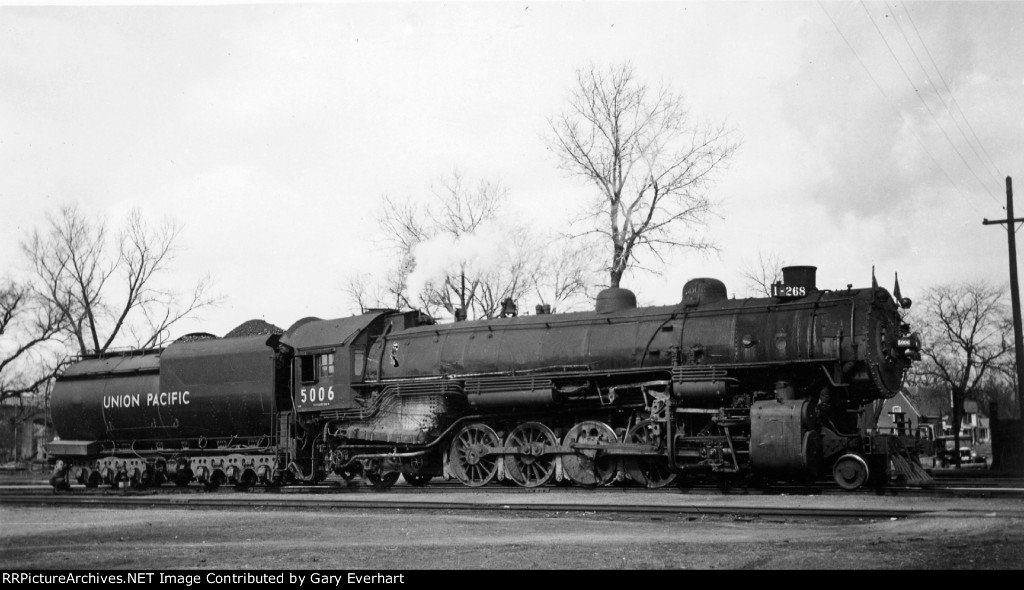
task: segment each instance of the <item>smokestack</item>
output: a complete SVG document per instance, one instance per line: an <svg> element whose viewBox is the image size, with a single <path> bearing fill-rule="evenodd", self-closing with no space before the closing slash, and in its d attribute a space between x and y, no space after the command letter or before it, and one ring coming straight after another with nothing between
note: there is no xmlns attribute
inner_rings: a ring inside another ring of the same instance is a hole
<svg viewBox="0 0 1024 590"><path fill-rule="evenodd" d="M816 266L791 266L782 268L783 278L784 285L797 287L800 286L805 287L807 292L817 291L816 286Z"/></svg>

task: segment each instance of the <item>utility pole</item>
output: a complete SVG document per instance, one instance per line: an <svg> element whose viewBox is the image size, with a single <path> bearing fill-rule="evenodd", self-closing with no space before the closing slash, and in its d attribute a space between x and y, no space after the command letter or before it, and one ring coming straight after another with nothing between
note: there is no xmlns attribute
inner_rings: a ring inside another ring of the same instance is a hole
<svg viewBox="0 0 1024 590"><path fill-rule="evenodd" d="M1012 314L1014 333L1016 371L1017 375L1017 399L1021 414L1020 419L1024 423L1024 336L1022 336L1022 322L1017 268L1015 234L1017 222L1024 222L1024 218L1013 218L1013 207L1012 178L1008 176L1006 182L1007 205L1006 203L1007 218L1002 220L983 220L983 225L1000 224L1005 224L1007 229L1009 255ZM1024 441L1016 441L1016 453L1024 453Z"/></svg>

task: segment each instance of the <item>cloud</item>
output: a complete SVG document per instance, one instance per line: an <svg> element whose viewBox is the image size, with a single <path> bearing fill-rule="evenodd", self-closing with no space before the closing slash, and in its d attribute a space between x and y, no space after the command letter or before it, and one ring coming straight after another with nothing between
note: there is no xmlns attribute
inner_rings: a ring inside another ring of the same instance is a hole
<svg viewBox="0 0 1024 590"><path fill-rule="evenodd" d="M856 56L823 13L803 29L804 46L803 65L795 74L800 86L777 86L788 106L783 115L813 145L817 145L834 173L813 187L813 198L861 217L887 215L909 201L916 192L948 188L951 182L962 192L974 195L992 190L994 181L945 106L953 106L949 95L930 62L934 59L955 97L971 106L968 116L975 128L985 130L986 143L998 143L988 132L995 117L1006 116L1005 94L988 84L984 91L971 85L991 67L990 55L981 53L974 37L985 24L994 24L1007 18L1007 8L1018 19L1023 12L1005 4L965 8L964 3L930 3L913 6L912 21L900 9L890 14L883 4L867 4L884 40L863 9L826 4ZM940 94L936 94L917 61L924 64ZM929 53L915 36L916 25ZM964 10L970 10L971 19L965 19Z"/></svg>
<svg viewBox="0 0 1024 590"><path fill-rule="evenodd" d="M948 93L934 97L893 22L909 25L901 6L886 20L883 3L865 3L944 128L939 127L895 63L859 3L823 3L889 97L883 97L817 3L542 3L527 10L506 2L166 7L8 7L0 13L0 156L7 165L0 183L5 212L0 221L0 259L18 264L17 237L61 203L76 202L100 214L139 205L149 214L183 219L187 249L178 260L182 282L211 269L232 302L201 328L220 333L253 316L285 325L299 316L341 314L340 286L352 266L379 269L393 262L374 243L372 210L380 194L416 195L429 180L457 166L476 176L501 179L511 190L517 221L558 231L595 189L561 172L543 144L547 118L563 107L575 67L632 60L643 79L683 91L696 119L727 122L737 128L745 143L713 192L725 206L709 229L723 247L722 258L672 252L661 276L628 277L648 301L676 301L687 277L717 276L738 290L740 261L774 249L796 264L819 264L820 285L864 284L872 264L906 274L904 289L954 278L1005 280L1005 233L979 223L1002 212L1002 177L1024 160L1019 137L1024 130L1024 66L1019 31L1024 29L1024 3L928 2L906 4L935 61L1000 172L975 170L994 192L989 195L949 147L943 128L972 165L977 159L947 115ZM424 249L423 275L443 271L442 258L487 250L486 244L437 244L434 253ZM599 244L592 255L604 259L609 249Z"/></svg>

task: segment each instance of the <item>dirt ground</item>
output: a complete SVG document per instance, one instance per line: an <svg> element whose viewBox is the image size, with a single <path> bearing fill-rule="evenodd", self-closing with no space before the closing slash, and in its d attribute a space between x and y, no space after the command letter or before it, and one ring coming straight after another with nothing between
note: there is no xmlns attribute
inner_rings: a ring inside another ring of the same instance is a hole
<svg viewBox="0 0 1024 590"><path fill-rule="evenodd" d="M717 569L1024 569L1024 518L975 510L962 514L945 512L892 520L811 521L774 518L665 516L612 516L604 513L558 512L493 513L489 512L412 512L401 510L304 512L269 510L102 509L26 508L0 505L0 569L232 569L236 570L417 569L645 569L672 568Z"/></svg>

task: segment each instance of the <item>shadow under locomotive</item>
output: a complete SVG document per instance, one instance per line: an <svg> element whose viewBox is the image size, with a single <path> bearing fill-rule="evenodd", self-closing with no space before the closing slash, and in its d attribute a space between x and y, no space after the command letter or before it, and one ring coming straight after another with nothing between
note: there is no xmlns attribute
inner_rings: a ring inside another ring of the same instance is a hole
<svg viewBox="0 0 1024 590"><path fill-rule="evenodd" d="M415 486L441 475L475 487L500 479L531 488L555 481L598 487L624 476L648 487L668 486L686 473L771 481L808 481L830 473L840 487L854 490L868 482L925 485L931 481L916 459L927 441L911 433L883 434L875 427L883 400L896 394L912 361L919 357L919 342L899 313L911 304L878 287L829 291L815 288L815 267L787 267L771 298L728 299L722 282L705 278L688 281L679 305L639 308L628 289L607 289L598 295L595 311L517 316L510 301L502 318L441 324L416 311L377 310L338 320L302 319L286 331L224 338L192 334L164 348L82 358L57 381L52 400L53 423L60 438L47 446L56 467L51 482L58 489L74 479L88 486L162 483L248 486L318 482L332 473L348 478L360 475L385 488L402 476Z"/></svg>

